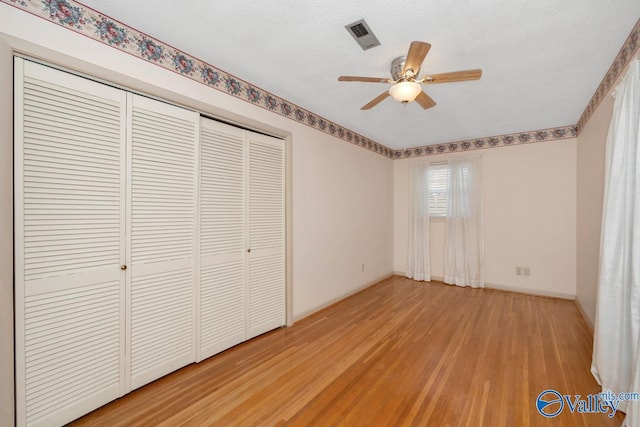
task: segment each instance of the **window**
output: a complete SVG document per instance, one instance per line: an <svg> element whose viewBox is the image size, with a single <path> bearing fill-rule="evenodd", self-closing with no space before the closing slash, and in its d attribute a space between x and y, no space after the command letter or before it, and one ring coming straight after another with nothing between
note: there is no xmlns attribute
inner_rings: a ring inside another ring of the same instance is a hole
<svg viewBox="0 0 640 427"><path fill-rule="evenodd" d="M449 177L449 164L436 164L434 165L430 165L427 170L428 176L428 193L429 215L430 217L441 218L445 218L447 214L448 196L449 191L448 187Z"/></svg>
<svg viewBox="0 0 640 427"><path fill-rule="evenodd" d="M428 177L428 198L429 216L432 218L446 218L448 213L448 207L450 191L449 186L451 169L449 163L443 163L439 164L430 164L427 169ZM461 180L460 185L464 188L469 188L471 184L470 179L470 168L462 166L459 170L460 175L458 179ZM462 206L462 214L466 216L469 208L466 206Z"/></svg>

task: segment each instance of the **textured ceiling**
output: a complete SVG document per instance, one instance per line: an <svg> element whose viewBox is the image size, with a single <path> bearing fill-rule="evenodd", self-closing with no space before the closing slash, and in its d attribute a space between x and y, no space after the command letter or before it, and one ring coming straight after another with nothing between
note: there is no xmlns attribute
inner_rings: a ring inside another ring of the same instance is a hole
<svg viewBox="0 0 640 427"><path fill-rule="evenodd" d="M330 0L294 1L276 0L246 1L185 0L178 2L143 0L80 0L84 4L249 82L394 149L403 148L575 124L640 15L640 1L636 0L432 0L362 1ZM337 82L338 75L354 75L388 77L390 63L396 57L405 54L412 39L429 42L432 47L423 65L421 75L475 68L483 69L483 78L478 81L424 86L427 92L439 105L426 111L414 103L402 105L388 98L372 110L361 112L360 107L387 89L387 84ZM343 26L364 17L382 45L363 52Z"/></svg>

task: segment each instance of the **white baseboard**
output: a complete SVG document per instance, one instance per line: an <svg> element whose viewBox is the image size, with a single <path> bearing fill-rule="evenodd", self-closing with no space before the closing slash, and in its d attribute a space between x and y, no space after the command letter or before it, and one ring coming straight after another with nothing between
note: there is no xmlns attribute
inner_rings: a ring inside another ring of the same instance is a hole
<svg viewBox="0 0 640 427"><path fill-rule="evenodd" d="M578 298L575 299L576 306L587 326L590 331L591 335L594 335L594 326L589 317L588 317L584 308L580 302Z"/></svg>
<svg viewBox="0 0 640 427"><path fill-rule="evenodd" d="M485 283L485 288L525 294L572 300L576 300L576 295L546 290L542 290L533 288L516 287L516 286ZM431 276L432 281L444 282L444 277L436 276ZM405 277L405 272L394 271L394 274L400 276Z"/></svg>
<svg viewBox="0 0 640 427"><path fill-rule="evenodd" d="M553 291L530 288L517 287L513 286L505 285L485 284L485 288L486 288L526 294L531 295L542 296L563 299L571 300L575 300L576 296L575 294L569 294L561 292L557 292Z"/></svg>
<svg viewBox="0 0 640 427"><path fill-rule="evenodd" d="M304 312L293 316L293 321L294 323L308 316L332 305L351 296L360 292L365 289L374 285L395 275L395 273L390 273L368 282L357 288L347 293L332 299L323 304L322 304Z"/></svg>

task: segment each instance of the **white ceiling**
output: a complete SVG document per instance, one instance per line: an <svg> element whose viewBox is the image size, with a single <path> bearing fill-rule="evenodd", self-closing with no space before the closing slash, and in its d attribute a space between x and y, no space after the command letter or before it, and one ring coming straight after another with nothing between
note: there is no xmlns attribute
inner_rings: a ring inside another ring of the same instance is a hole
<svg viewBox="0 0 640 427"><path fill-rule="evenodd" d="M177 2L150 0L80 0L84 4L249 82L393 149L403 148L575 124L640 15L640 1L636 0L365 0L309 0L305 1L269 0L184 0ZM477 68L484 70L480 81L425 86L426 91L439 105L426 111L414 103L402 105L388 98L372 110L361 112L360 107L387 89L387 84L337 82L338 75L389 77L389 65L394 58L405 54L412 39L429 42L432 47L423 65L421 75ZM382 45L363 52L344 26L361 18L365 19Z"/></svg>

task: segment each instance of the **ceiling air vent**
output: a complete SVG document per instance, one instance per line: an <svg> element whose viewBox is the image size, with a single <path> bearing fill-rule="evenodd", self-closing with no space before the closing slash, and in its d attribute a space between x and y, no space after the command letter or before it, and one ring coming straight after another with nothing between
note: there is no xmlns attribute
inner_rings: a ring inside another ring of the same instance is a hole
<svg viewBox="0 0 640 427"><path fill-rule="evenodd" d="M380 43L367 24L363 19L360 20L345 26L347 30L352 36L364 51L376 46L380 46Z"/></svg>

